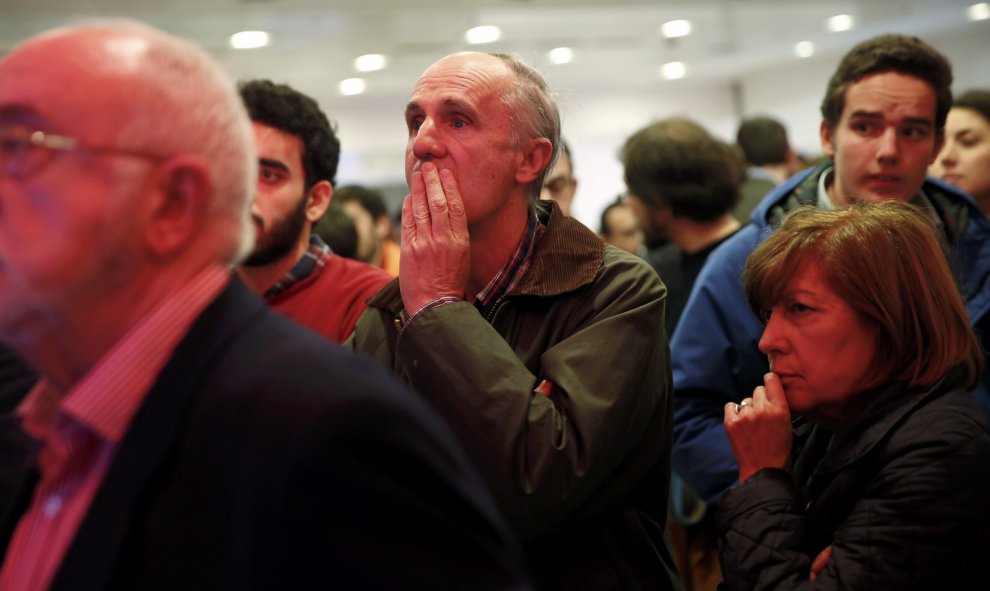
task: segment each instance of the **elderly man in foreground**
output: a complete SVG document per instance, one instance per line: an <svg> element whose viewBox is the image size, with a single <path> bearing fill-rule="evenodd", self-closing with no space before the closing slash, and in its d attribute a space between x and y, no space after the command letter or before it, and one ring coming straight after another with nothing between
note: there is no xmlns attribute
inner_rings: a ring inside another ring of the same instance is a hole
<svg viewBox="0 0 990 591"><path fill-rule="evenodd" d="M8 419L0 430L0 589L80 589L518 588L524 585L514 548L482 487L439 419L387 378L319 336L272 312L232 276L230 265L252 245L248 213L257 173L249 120L233 86L199 49L146 26L117 21L47 32L18 46L0 61L0 336L44 376L15 413L29 439Z"/></svg>

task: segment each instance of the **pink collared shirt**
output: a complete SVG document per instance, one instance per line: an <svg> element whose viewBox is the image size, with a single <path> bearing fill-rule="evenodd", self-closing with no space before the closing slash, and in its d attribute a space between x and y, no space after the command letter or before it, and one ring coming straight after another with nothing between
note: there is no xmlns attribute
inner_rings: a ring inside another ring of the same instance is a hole
<svg viewBox="0 0 990 591"><path fill-rule="evenodd" d="M136 325L77 383L64 395L43 378L16 410L26 432L42 442L38 461L42 478L34 491L30 506L17 525L0 572L0 591L42 591L49 586L98 488L135 413L162 368L195 319L230 280L230 271L226 266L215 265L199 273L186 286L169 296Z"/></svg>

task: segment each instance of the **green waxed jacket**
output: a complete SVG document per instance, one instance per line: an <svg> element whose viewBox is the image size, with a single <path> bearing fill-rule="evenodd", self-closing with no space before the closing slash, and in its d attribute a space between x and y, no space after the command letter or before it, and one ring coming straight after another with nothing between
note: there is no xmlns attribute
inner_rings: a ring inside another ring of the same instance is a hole
<svg viewBox="0 0 990 591"><path fill-rule="evenodd" d="M399 330L402 305L397 279L373 296L347 344L399 374L445 418L490 485L497 501L527 547L532 571L542 589L677 588L676 574L662 535L666 520L672 425L672 398L668 343L663 327L666 289L647 263L628 253L603 245L596 235L574 219L563 217L554 205L539 213L546 229L523 280L497 306L488 321L471 302L448 303L427 311Z"/></svg>

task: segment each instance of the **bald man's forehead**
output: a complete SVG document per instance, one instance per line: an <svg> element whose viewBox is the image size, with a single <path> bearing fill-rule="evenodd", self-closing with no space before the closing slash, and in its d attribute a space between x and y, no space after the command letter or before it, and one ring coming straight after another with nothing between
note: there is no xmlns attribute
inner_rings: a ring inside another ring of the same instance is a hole
<svg viewBox="0 0 990 591"><path fill-rule="evenodd" d="M50 123L57 128L76 127L89 123L102 122L104 118L120 114L133 94L130 90L130 81L140 72L143 59L149 49L147 43L135 37L85 31L85 33L42 35L17 47L0 62L0 110L6 118L29 119Z"/></svg>

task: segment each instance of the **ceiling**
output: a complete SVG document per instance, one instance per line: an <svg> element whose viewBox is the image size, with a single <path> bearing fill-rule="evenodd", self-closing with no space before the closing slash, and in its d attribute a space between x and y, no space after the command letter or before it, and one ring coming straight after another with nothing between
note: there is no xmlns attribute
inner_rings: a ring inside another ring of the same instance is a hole
<svg viewBox="0 0 990 591"><path fill-rule="evenodd" d="M125 16L137 18L194 41L210 51L235 78L266 77L290 83L316 97L326 107L355 97L341 97L336 87L341 80L357 76L352 60L363 53L384 53L390 61L384 70L362 74L368 86L360 101L402 100L425 67L444 54L471 47L463 40L466 29L478 25L496 25L502 29L501 40L478 48L516 53L545 71L552 83L579 91L586 87L635 90L664 83L658 72L661 63L679 61L687 64L687 80L729 79L795 59L794 44L811 40L819 54L846 50L856 40L892 30L926 36L979 25L966 21L966 8L974 0L680 0L474 0L324 0L0 0L0 51L41 30L87 16ZM228 37L239 30L268 30L272 43L264 48L238 51L228 47ZM659 32L661 24L672 19L689 19L693 30L688 37L665 39ZM856 24L847 32L828 33L824 21L837 14L851 14ZM546 52L561 45L574 49L574 61L565 65L550 65Z"/></svg>
<svg viewBox="0 0 990 591"><path fill-rule="evenodd" d="M967 8L973 0L321 0L0 0L0 54L37 32L85 17L133 17L195 42L209 51L234 79L265 78L289 84L314 97L337 124L343 148L337 181L366 183L381 188L396 202L404 195L403 156L406 137L400 116L415 80L430 63L449 53L472 48L463 38L469 27L491 24L502 28L501 40L475 49L516 53L543 71L561 102L566 134L581 166L581 179L575 206L579 219L591 225L606 202L622 189L622 173L614 156L624 137L653 117L688 111L728 138L738 117L754 105L768 107L788 124L797 147L817 148L817 103L822 83L839 58L855 43L877 34L896 31L931 39L963 41L954 55L954 65L968 65L967 85L990 85L985 65L990 46L990 20L967 21ZM272 43L260 49L234 50L227 44L231 34L243 30L268 30ZM354 67L354 58L367 52L387 55L389 65L383 70L359 74ZM678 18L692 22L692 34L669 40L660 34L661 24ZM339 81L358 76L366 81L366 93L347 97L338 92ZM669 82L659 75L660 66L673 60L685 63L687 77ZM843 32L828 32L825 20L839 14L852 15L855 27ZM572 47L573 62L556 66L547 59L549 49ZM816 49L812 59L798 59L793 46L801 41L811 41Z"/></svg>

